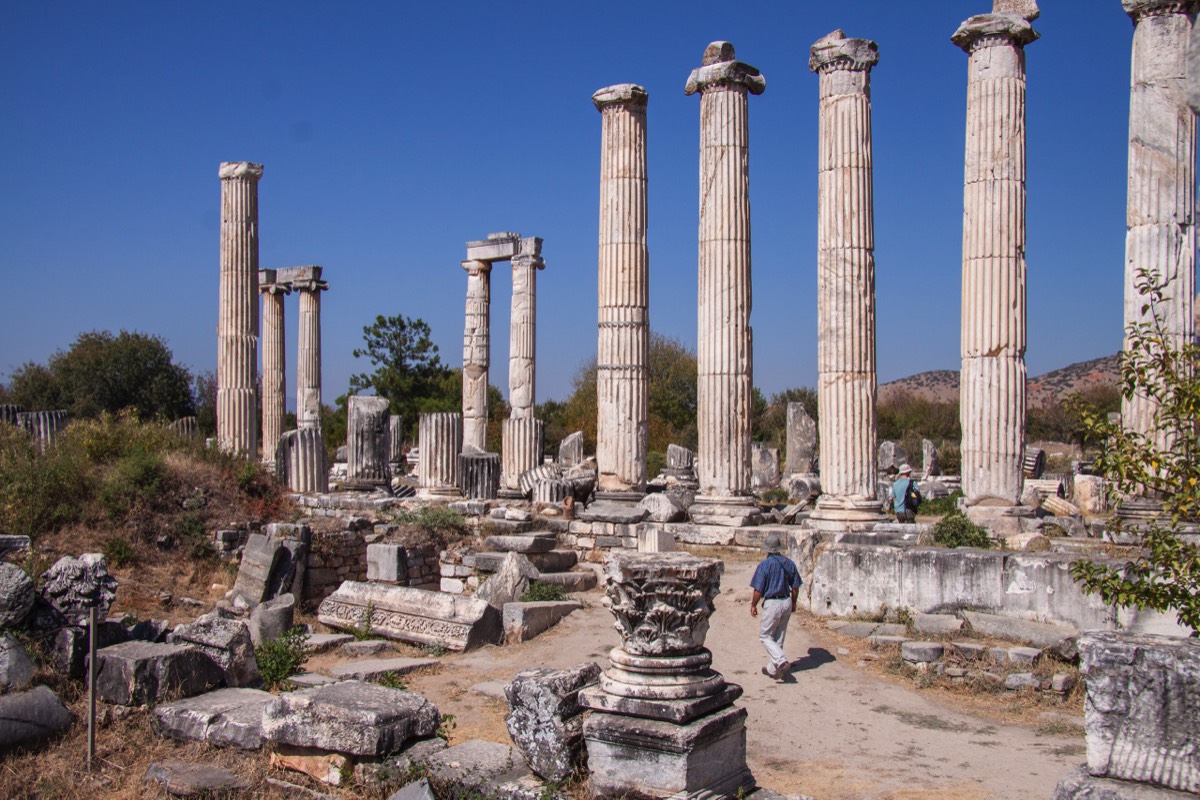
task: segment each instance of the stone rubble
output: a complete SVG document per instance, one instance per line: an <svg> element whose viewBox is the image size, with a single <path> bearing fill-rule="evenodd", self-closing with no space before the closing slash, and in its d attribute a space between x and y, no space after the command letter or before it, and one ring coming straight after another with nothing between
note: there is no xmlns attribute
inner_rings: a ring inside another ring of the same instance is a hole
<svg viewBox="0 0 1200 800"><path fill-rule="evenodd" d="M583 710L578 701L579 690L598 682L601 670L597 664L589 662L569 669L532 669L519 672L503 690L510 707L506 722L512 741L534 773L549 781L562 782L568 779L581 764L585 757L582 732Z"/></svg>

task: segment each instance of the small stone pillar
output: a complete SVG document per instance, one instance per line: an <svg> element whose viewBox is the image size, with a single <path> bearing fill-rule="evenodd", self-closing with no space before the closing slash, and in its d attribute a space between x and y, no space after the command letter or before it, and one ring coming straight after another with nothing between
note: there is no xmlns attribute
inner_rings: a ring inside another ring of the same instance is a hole
<svg viewBox="0 0 1200 800"><path fill-rule="evenodd" d="M632 791L657 798L706 790L714 795L731 796L754 785L746 763L745 709L732 706L743 690L712 669L712 654L704 645L724 565L720 560L683 553L614 553L605 564L607 597L623 643L610 652L610 667L602 674L599 685L579 691L579 704L594 711L584 722L591 790L598 795L617 795Z"/></svg>
<svg viewBox="0 0 1200 800"><path fill-rule="evenodd" d="M20 412L16 414L16 424L29 434L38 450L43 453L53 445L58 433L66 427L69 421L69 413L65 410L50 410L52 411Z"/></svg>
<svg viewBox="0 0 1200 800"><path fill-rule="evenodd" d="M501 474L500 454L481 452L463 452L458 457L458 473L459 487L463 495L472 500L494 499L498 496Z"/></svg>
<svg viewBox="0 0 1200 800"><path fill-rule="evenodd" d="M534 415L536 374L536 275L538 270L544 269L545 263L541 255L542 238L528 237L520 240L518 253L511 258L512 274L512 300L510 326L509 400L511 419L532 419Z"/></svg>
<svg viewBox="0 0 1200 800"><path fill-rule="evenodd" d="M297 375L297 426L301 428L319 428L321 403L321 307L320 292L328 290L328 283L321 279L323 269L319 266L298 268L300 276L292 282L292 288L298 292L299 300Z"/></svg>
<svg viewBox="0 0 1200 800"><path fill-rule="evenodd" d="M1027 19L1015 13L992 13L971 17L956 30L951 40L969 54L964 199L961 353L962 487L967 505L1017 505L1021 494L1026 398L1026 381L1025 150L1025 45L1039 38ZM1036 5L1031 3L1030 18L1037 18Z"/></svg>
<svg viewBox="0 0 1200 800"><path fill-rule="evenodd" d="M459 455L462 449L462 418L459 413L423 413L419 417L419 443L418 477L421 497L459 497Z"/></svg>
<svg viewBox="0 0 1200 800"><path fill-rule="evenodd" d="M324 493L328 491L328 474L325 447L321 430L315 426L286 432L280 436L274 459L277 478L294 492L303 493Z"/></svg>
<svg viewBox="0 0 1200 800"><path fill-rule="evenodd" d="M532 418L514 418L501 421L502 443L502 463L501 496L511 498L524 497L526 493L520 489L520 475L542 464L544 448L544 425L542 421Z"/></svg>
<svg viewBox="0 0 1200 800"><path fill-rule="evenodd" d="M649 358L646 127L647 94L643 86L622 84L601 89L593 94L593 103L602 115L599 245L599 303L597 377L597 435L598 495L637 496L645 492L648 437L648 362Z"/></svg>
<svg viewBox="0 0 1200 800"><path fill-rule="evenodd" d="M24 411L24 407L16 404L0 404L0 423L17 425L17 416Z"/></svg>
<svg viewBox="0 0 1200 800"><path fill-rule="evenodd" d="M729 42L714 42L705 49L701 67L691 72L684 93L701 95L699 231L697 469L700 491L691 510L693 521L737 526L759 521L751 495L751 442L750 419L752 403L751 261L748 149L748 94L762 94L766 82L757 69L734 59L734 48Z"/></svg>
<svg viewBox="0 0 1200 800"><path fill-rule="evenodd" d="M490 262L467 260L461 263L468 276L466 299L463 353L462 394L463 437L464 446L472 446L481 451L486 449L488 410L488 394L490 359Z"/></svg>
<svg viewBox="0 0 1200 800"><path fill-rule="evenodd" d="M1199 4L1193 0L1122 0L1123 7L1134 23L1129 126L1127 217L1125 259L1124 328L1150 321L1150 314L1141 312L1146 300L1137 290L1138 269L1148 270L1165 283L1162 300L1156 305L1164 323L1163 335L1176 349L1192 342L1195 332L1195 281L1196 117L1187 103L1186 74L1188 44ZM1169 450L1169 444L1155 429L1156 403L1142 393L1122 401L1122 424L1128 429L1158 440L1159 446Z"/></svg>
<svg viewBox="0 0 1200 800"><path fill-rule="evenodd" d="M290 285L276 282L276 270L259 270L259 289L262 301L262 460L269 463L273 462L286 415L285 320L284 298L290 291Z"/></svg>
<svg viewBox="0 0 1200 800"><path fill-rule="evenodd" d="M870 85L871 70L880 59L875 41L846 37L839 29L816 41L811 49L809 68L819 75L820 113L818 196L818 375L820 471L823 491L812 518L842 522L864 522L884 520L877 484L876 425L875 281L873 217L873 166Z"/></svg>
<svg viewBox="0 0 1200 800"><path fill-rule="evenodd" d="M217 377L217 443L223 451L257 457L257 406L258 274L259 252L258 216L258 182L263 173L263 165L247 162L223 162L218 170L221 184L220 272Z"/></svg>
<svg viewBox="0 0 1200 800"><path fill-rule="evenodd" d="M368 489L387 486L390 481L389 458L389 404L387 399L382 397L353 395L348 398L347 448L347 474L346 487L351 488Z"/></svg>
<svg viewBox="0 0 1200 800"><path fill-rule="evenodd" d="M389 464L398 465L403 461L404 430L402 417L398 415L389 415Z"/></svg>

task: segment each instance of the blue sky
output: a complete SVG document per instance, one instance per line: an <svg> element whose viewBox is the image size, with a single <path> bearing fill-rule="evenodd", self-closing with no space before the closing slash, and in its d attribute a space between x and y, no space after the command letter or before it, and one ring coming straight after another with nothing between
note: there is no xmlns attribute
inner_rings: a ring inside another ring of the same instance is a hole
<svg viewBox="0 0 1200 800"><path fill-rule="evenodd" d="M601 86L633 81L648 88L651 327L694 347L699 101L682 93L708 42L724 38L767 77L766 93L750 99L755 381L766 393L816 383L817 78L807 68L809 45L834 28L877 41L882 59L873 72L878 358L880 382L925 370L959 368L962 181L967 56L948 40L962 19L989 10L990 2L855 0L739 4L697 2L522 3L8 2L0 12L0 148L7 154L0 204L0 381L26 360L43 361L86 329L137 330L164 336L178 360L196 370L215 369L218 284L219 161L250 160L266 165L260 191L261 266L323 265L331 288L323 297L324 395L329 403L366 364L350 357L376 314L423 317L448 364L460 365L465 289L464 242L502 229L543 237L547 269L538 276L538 400L564 398L579 365L595 353L600 118L589 98ZM1028 365L1031 376L1120 348L1130 41L1133 27L1116 0L1050 0L1035 25L1043 38L1028 47ZM507 392L509 271L501 266L492 282L492 382ZM288 382L294 383L296 299L288 298Z"/></svg>

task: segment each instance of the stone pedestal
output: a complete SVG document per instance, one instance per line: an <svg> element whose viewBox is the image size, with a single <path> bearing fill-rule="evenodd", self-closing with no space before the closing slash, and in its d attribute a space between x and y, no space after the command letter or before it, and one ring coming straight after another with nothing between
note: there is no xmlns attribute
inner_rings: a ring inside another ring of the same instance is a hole
<svg viewBox="0 0 1200 800"><path fill-rule="evenodd" d="M698 297L698 455L697 474L703 499L718 508L751 506L750 419L752 400L751 265L748 148L748 94L762 94L766 82L757 69L734 59L734 47L727 42L715 42L706 47L701 66L690 74L684 93L701 95Z"/></svg>
<svg viewBox="0 0 1200 800"><path fill-rule="evenodd" d="M848 38L838 29L816 42L811 48L810 69L819 75L820 109L818 201L818 372L820 472L823 492L812 515L818 519L859 522L885 519L877 488L876 438L875 283L873 216L873 167L870 90L870 71L878 61L877 44L865 39Z"/></svg>
<svg viewBox="0 0 1200 800"><path fill-rule="evenodd" d="M501 459L498 453L464 453L458 455L458 477L460 490L469 499L475 500L484 499L495 499L498 495L501 477Z"/></svg>
<svg viewBox="0 0 1200 800"><path fill-rule="evenodd" d="M276 283L274 270L259 270L259 289L262 299L262 461L273 462L286 415L285 324L284 299L291 289L287 284Z"/></svg>
<svg viewBox="0 0 1200 800"><path fill-rule="evenodd" d="M258 273L259 251L257 185L263 173L263 165L247 162L223 162L218 170L221 184L220 272L217 377L217 443L223 451L257 457L257 409Z"/></svg>
<svg viewBox="0 0 1200 800"><path fill-rule="evenodd" d="M610 667L602 674L599 686L581 690L578 703L594 711L584 723L592 792L605 795L633 791L653 797L668 797L677 793L706 791L730 795L754 785L745 760L745 710L731 705L743 691L711 668L712 654L703 646L723 570L722 561L680 553L614 553L606 564L606 594L623 644L610 652Z"/></svg>
<svg viewBox="0 0 1200 800"><path fill-rule="evenodd" d="M542 463L544 447L544 425L542 421L531 418L514 418L502 421L502 459L501 496L516 497L523 497L525 493L521 489L519 476Z"/></svg>
<svg viewBox="0 0 1200 800"><path fill-rule="evenodd" d="M1039 37L1024 17L1009 12L971 16L953 35L951 40L969 54L964 196L960 409L962 424L962 487L968 506L987 501L1017 505L1022 487L1026 384L1025 149L1025 69L1024 46Z"/></svg>
<svg viewBox="0 0 1200 800"><path fill-rule="evenodd" d="M598 299L599 303L597 377L597 490L604 492L644 492L648 435L648 370L649 348L646 147L646 108L648 96L643 86L622 84L598 90L592 100L602 115Z"/></svg>
<svg viewBox="0 0 1200 800"><path fill-rule="evenodd" d="M488 391L490 356L490 280L491 264L483 261L470 260L461 262L468 275L463 350L463 384L462 407L464 447L473 447L480 451L487 450Z"/></svg>
<svg viewBox="0 0 1200 800"><path fill-rule="evenodd" d="M328 284L321 279L322 268L317 265L298 269L302 276L291 284L299 296L298 345L297 368L297 427L304 428L320 426L321 391L321 342L320 293L328 288Z"/></svg>
<svg viewBox="0 0 1200 800"><path fill-rule="evenodd" d="M280 435L274 457L276 475L292 492L307 493L324 493L328 491L328 471L323 437L319 428L303 428L290 431Z"/></svg>
<svg viewBox="0 0 1200 800"><path fill-rule="evenodd" d="M419 416L418 475L421 497L461 497L459 485L459 460L462 447L462 418L458 413L425 413Z"/></svg>
<svg viewBox="0 0 1200 800"><path fill-rule="evenodd" d="M347 488L369 489L386 487L390 483L389 459L389 404L386 398L356 395L348 397L347 450Z"/></svg>

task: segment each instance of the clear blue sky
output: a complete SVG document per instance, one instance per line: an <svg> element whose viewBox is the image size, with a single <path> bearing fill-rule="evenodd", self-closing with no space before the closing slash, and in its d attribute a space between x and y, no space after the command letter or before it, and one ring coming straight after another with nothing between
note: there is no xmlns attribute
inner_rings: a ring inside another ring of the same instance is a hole
<svg viewBox="0 0 1200 800"><path fill-rule="evenodd" d="M86 329L135 330L162 335L181 362L196 370L215 369L218 284L219 161L250 160L266 165L260 188L261 266L324 265L331 288L323 297L325 402L346 390L363 326L382 313L425 318L447 364L460 365L465 291L464 242L502 229L543 237L547 267L538 282L538 400L566 397L577 368L595 352L600 117L589 100L596 89L623 81L648 89L651 327L694 347L699 101L682 93L708 42L725 38L768 78L765 94L750 99L755 381L766 393L816 383L817 78L807 68L809 45L834 28L878 41L881 59L873 74L879 380L883 382L927 369L958 369L962 190L967 55L948 41L961 19L990 10L990 0L787 2L426 3L24 2L0 9L0 148L7 154L0 217L0 381L26 360L43 361ZM1130 42L1133 29L1118 0L1049 0L1035 26L1043 38L1028 47L1028 365L1031 376L1120 348ZM493 276L491 381L507 392L509 271L498 267ZM296 300L288 298L288 383L295 383Z"/></svg>

